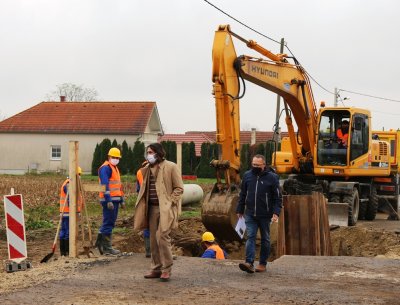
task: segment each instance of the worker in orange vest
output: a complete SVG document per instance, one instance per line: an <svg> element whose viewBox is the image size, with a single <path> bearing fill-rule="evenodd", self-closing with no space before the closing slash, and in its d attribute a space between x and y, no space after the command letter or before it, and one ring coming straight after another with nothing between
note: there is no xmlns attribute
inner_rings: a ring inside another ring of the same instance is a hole
<svg viewBox="0 0 400 305"><path fill-rule="evenodd" d="M60 252L61 256L69 256L69 196L67 197L68 188L70 180L68 177L63 183L60 190L60 198L59 202L60 208L60 213L62 213L62 219L60 231L59 236L59 240ZM81 196L80 198L79 196L77 204L77 213L80 213L82 204ZM79 166L77 172L79 176L82 174L82 170Z"/></svg>
<svg viewBox="0 0 400 305"><path fill-rule="evenodd" d="M201 257L204 258L210 258L220 260L226 259L227 258L227 254L215 241L214 235L210 232L205 232L202 236L202 240L201 244L203 249L205 249L205 251Z"/></svg>
<svg viewBox="0 0 400 305"><path fill-rule="evenodd" d="M341 123L341 127L337 130L336 134L339 141L339 143L342 148L346 148L348 144L348 139L349 133L348 135L349 129L349 123L347 120L343 120Z"/></svg>
<svg viewBox="0 0 400 305"><path fill-rule="evenodd" d="M103 213L103 220L96 242L96 244L101 254L110 255L116 255L120 254L120 251L112 247L112 233L118 214L119 207L125 208L121 180L119 170L117 166L121 157L121 153L119 149L113 146L108 153L108 158L100 167L98 171L99 180L100 184L105 186L105 192L100 192L99 195Z"/></svg>

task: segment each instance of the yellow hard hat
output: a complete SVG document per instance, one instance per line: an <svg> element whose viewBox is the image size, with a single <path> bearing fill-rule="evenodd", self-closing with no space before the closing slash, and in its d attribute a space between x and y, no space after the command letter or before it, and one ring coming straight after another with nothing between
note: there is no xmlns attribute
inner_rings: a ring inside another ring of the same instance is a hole
<svg viewBox="0 0 400 305"><path fill-rule="evenodd" d="M215 240L214 235L210 232L205 232L202 236L202 242L214 242Z"/></svg>
<svg viewBox="0 0 400 305"><path fill-rule="evenodd" d="M78 166L78 171L77 171L79 175L82 174L82 170L81 167Z"/></svg>
<svg viewBox="0 0 400 305"><path fill-rule="evenodd" d="M121 158L121 153L119 149L115 147L114 147L110 149L108 153L108 157L109 156L117 158Z"/></svg>

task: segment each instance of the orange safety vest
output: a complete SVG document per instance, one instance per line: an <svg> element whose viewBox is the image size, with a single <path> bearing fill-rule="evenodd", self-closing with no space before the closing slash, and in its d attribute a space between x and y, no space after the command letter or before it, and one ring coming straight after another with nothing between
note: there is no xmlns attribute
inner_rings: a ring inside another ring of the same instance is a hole
<svg viewBox="0 0 400 305"><path fill-rule="evenodd" d="M213 244L207 248L207 250L210 249L216 252L216 259L221 260L225 259L225 256L223 251L218 245L214 244Z"/></svg>
<svg viewBox="0 0 400 305"><path fill-rule="evenodd" d="M112 174L109 180L109 190L105 192L110 194L111 200L118 200L122 199L119 197L123 196L123 191L122 193L120 174L118 168L107 161L105 161L100 167L98 171L99 174L101 168L105 166L109 166L112 170ZM104 192L99 192L100 201L104 201ZM101 181L99 177L99 181L101 184Z"/></svg>
<svg viewBox="0 0 400 305"><path fill-rule="evenodd" d="M60 201L59 199L60 207L60 213L62 213L62 211L65 216L68 216L69 212L69 197L66 201L67 194L64 190L64 186L68 184L69 184L70 180L69 178L65 180L61 187L60 194ZM79 213L81 210L81 206L82 202L81 198L78 198L77 207L77 212ZM65 208L64 206L65 203Z"/></svg>
<svg viewBox="0 0 400 305"><path fill-rule="evenodd" d="M139 187L141 187L143 183L143 175L141 170L139 169L137 172L136 177L137 175L137 182L139 183Z"/></svg>
<svg viewBox="0 0 400 305"><path fill-rule="evenodd" d="M337 137L342 141L343 145L347 146L348 138L349 134L348 136L348 133L344 134L343 133L341 129L339 128L337 131Z"/></svg>

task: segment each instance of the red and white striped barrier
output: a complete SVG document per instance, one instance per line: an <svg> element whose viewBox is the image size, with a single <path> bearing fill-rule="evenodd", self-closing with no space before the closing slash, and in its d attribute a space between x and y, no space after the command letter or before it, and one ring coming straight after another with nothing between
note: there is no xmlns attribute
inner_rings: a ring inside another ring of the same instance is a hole
<svg viewBox="0 0 400 305"><path fill-rule="evenodd" d="M27 250L25 232L25 226L22 195L18 194L14 195L8 195L4 196L4 204L6 224L8 249L9 260L15 263L19 264L27 258Z"/></svg>

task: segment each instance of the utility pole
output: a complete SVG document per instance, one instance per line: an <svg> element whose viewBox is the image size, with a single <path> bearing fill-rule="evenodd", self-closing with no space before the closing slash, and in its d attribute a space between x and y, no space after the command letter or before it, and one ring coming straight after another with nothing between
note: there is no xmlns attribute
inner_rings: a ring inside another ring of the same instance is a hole
<svg viewBox="0 0 400 305"><path fill-rule="evenodd" d="M276 113L275 128L273 136L273 139L275 142L276 143L280 141L280 129L279 125L280 109L280 95L277 95L277 102ZM282 54L284 50L284 38L281 38L280 49L280 54Z"/></svg>
<svg viewBox="0 0 400 305"><path fill-rule="evenodd" d="M338 105L338 91L337 87L335 87L334 92L334 107L337 107Z"/></svg>

